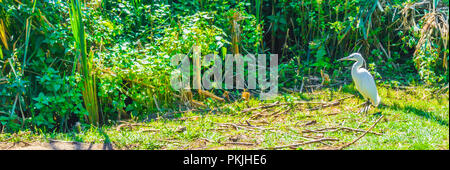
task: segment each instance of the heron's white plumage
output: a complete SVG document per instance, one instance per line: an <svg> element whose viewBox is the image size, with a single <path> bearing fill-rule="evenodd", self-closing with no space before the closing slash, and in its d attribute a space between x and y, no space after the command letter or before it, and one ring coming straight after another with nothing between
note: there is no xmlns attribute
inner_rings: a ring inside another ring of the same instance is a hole
<svg viewBox="0 0 450 170"><path fill-rule="evenodd" d="M353 53L353 54L349 56L342 59L340 60L355 60L356 62L353 66L351 72L353 81L355 82L355 86L356 88L361 94L365 99L369 99L374 106L378 106L380 103L381 99L379 95L378 94L375 82L372 76L366 69L362 68L361 68L364 62L364 60L360 54L358 53Z"/></svg>
<svg viewBox="0 0 450 170"><path fill-rule="evenodd" d="M377 89L373 78L369 72L366 69L362 68L357 68L359 69L352 70L352 77L355 83L356 88L361 94L364 98L369 99L374 106L378 106L380 102L380 98L378 95Z"/></svg>

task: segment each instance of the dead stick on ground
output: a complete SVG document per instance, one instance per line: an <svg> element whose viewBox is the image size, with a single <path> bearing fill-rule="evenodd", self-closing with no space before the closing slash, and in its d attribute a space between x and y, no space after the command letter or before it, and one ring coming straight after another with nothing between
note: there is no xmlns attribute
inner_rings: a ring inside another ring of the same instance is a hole
<svg viewBox="0 0 450 170"><path fill-rule="evenodd" d="M354 95L352 95L342 98L336 100L330 103L325 104L320 106L309 109L306 110L309 111L310 111L322 109L328 107L330 107L340 105L343 100L354 97Z"/></svg>
<svg viewBox="0 0 450 170"><path fill-rule="evenodd" d="M326 141L337 141L340 139L328 138L320 138L322 139L313 140L300 143L292 144L288 145L284 145L270 148L271 147L267 148L264 149L280 149L290 147L297 147L297 146L309 144L314 143Z"/></svg>
<svg viewBox="0 0 450 170"><path fill-rule="evenodd" d="M268 108L272 107L277 106L279 102L278 101L276 102L275 103L263 106L256 107L243 110L242 113L244 113L255 110L260 109Z"/></svg>
<svg viewBox="0 0 450 170"><path fill-rule="evenodd" d="M338 126L340 127L327 127L325 128L312 130L308 129L303 130L302 133L319 133L330 132L334 132L338 130L352 131L359 132L366 132L365 130L357 129L346 127L342 127ZM381 133L370 131L367 132L370 133L377 135L382 135Z"/></svg>
<svg viewBox="0 0 450 170"><path fill-rule="evenodd" d="M287 105L292 104L296 105L297 104L320 104L324 105L319 107L326 107L333 106L339 104L340 104L341 101L349 98L354 97L354 95L350 95L350 96L345 97L332 102L322 102L304 101L299 101L291 102L279 103L279 101L278 101L274 103L262 106L251 108L246 109L241 112L241 113L245 113L251 111L259 109L264 109L278 106L283 105Z"/></svg>
<svg viewBox="0 0 450 170"><path fill-rule="evenodd" d="M334 102L332 103L323 105L315 107L310 109L306 109L306 111L311 111L318 110L329 107L334 106L336 106L342 103L340 102Z"/></svg>
<svg viewBox="0 0 450 170"><path fill-rule="evenodd" d="M224 142L219 144L228 145L243 145L250 146L257 145L254 143L240 142Z"/></svg>
<svg viewBox="0 0 450 170"><path fill-rule="evenodd" d="M384 116L383 114L373 125L360 136L351 142L344 145L338 148L340 150L341 150L353 144L363 137L376 126L376 125Z"/></svg>
<svg viewBox="0 0 450 170"><path fill-rule="evenodd" d="M366 132L364 130L351 128L347 127L337 127L344 130L352 131L361 132ZM377 135L382 135L382 133L381 133L370 131L367 132L370 133Z"/></svg>
<svg viewBox="0 0 450 170"><path fill-rule="evenodd" d="M279 115L285 114L292 110L293 108L294 107L290 107L290 108L282 112L276 113L277 114L272 114L273 119L270 121L272 122L276 121L279 117Z"/></svg>
<svg viewBox="0 0 450 170"><path fill-rule="evenodd" d="M269 115L270 116L276 117L277 116L280 114L283 114L291 110L293 108L291 107L288 109L282 112L281 110L285 109L290 106L286 106L277 111Z"/></svg>
<svg viewBox="0 0 450 170"><path fill-rule="evenodd" d="M146 129L138 131L138 133L149 132L158 132L161 130L155 129Z"/></svg>
<svg viewBox="0 0 450 170"><path fill-rule="evenodd" d="M174 119L174 120L178 120L183 121L191 119L197 120L198 119L202 117L200 116L191 116L189 117L182 117Z"/></svg>
<svg viewBox="0 0 450 170"><path fill-rule="evenodd" d="M442 92L446 92L444 91L449 88L449 87L448 83L446 86L440 89L434 91L427 95L422 98L423 99L425 99L429 97L430 96L434 95L438 95Z"/></svg>
<svg viewBox="0 0 450 170"><path fill-rule="evenodd" d="M133 124L125 123L127 124L122 124L118 126L117 126L116 130L119 131L124 127L130 127L128 128L132 129L132 127L137 126L148 127L152 127L149 125L141 124L137 123L139 124Z"/></svg>
<svg viewBox="0 0 450 170"><path fill-rule="evenodd" d="M317 121L316 120L312 120L312 121L307 122L301 125L297 125L301 122L300 121L294 124L296 125L293 126L298 127L296 126L300 127L312 125L317 123Z"/></svg>
<svg viewBox="0 0 450 170"><path fill-rule="evenodd" d="M238 124L228 123L215 123L220 126L232 127L236 130L242 129L245 130L254 130L249 128L248 128L244 126L236 125Z"/></svg>

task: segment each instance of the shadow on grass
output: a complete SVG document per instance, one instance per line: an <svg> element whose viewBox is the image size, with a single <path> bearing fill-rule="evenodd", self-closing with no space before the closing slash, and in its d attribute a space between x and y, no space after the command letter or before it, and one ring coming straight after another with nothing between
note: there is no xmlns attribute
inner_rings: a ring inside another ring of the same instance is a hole
<svg viewBox="0 0 450 170"><path fill-rule="evenodd" d="M110 138L109 137L100 127L98 130L101 135L104 136L104 141L102 149L105 150L113 150L113 149Z"/></svg>
<svg viewBox="0 0 450 170"><path fill-rule="evenodd" d="M92 143L86 144L88 143L83 143L82 139L79 138L75 135L71 135L73 141L67 141L51 140L48 144L49 149L58 150L114 150L113 145L112 147L111 141L109 137L103 130L99 128L98 130L99 134L103 136L104 137L103 144L101 147L97 144Z"/></svg>
<svg viewBox="0 0 450 170"><path fill-rule="evenodd" d="M57 144L62 142L55 141L51 141L48 143L51 149L56 150L72 149L75 150L92 150L93 144L94 143L90 143L88 147L89 148L83 148L83 146L84 144L80 142L63 142L66 144L61 145L57 145Z"/></svg>
<svg viewBox="0 0 450 170"><path fill-rule="evenodd" d="M405 106L401 106L396 103L392 104L394 105L381 105L380 109L381 108L389 108L397 111L401 111L405 113L412 113L418 116L424 117L425 118L429 120L437 123L443 126L445 126L449 127L449 120L446 120L440 117L434 115L432 114L434 113L425 111L426 110L419 109L410 105Z"/></svg>

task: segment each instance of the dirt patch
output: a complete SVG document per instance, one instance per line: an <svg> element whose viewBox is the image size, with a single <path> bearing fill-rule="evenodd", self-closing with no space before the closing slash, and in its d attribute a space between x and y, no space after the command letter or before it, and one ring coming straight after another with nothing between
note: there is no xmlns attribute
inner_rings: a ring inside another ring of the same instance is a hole
<svg viewBox="0 0 450 170"><path fill-rule="evenodd" d="M105 144L84 143L78 142L67 142L63 141L65 142L34 142L30 143L24 142L17 142L13 143L13 142L0 143L0 150L114 150L115 148L110 144L105 143Z"/></svg>

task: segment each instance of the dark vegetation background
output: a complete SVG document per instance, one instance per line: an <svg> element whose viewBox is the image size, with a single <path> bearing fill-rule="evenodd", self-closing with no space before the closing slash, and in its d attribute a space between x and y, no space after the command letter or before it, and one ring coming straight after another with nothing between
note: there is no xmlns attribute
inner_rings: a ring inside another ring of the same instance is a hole
<svg viewBox="0 0 450 170"><path fill-rule="evenodd" d="M90 124L108 124L123 119L137 119L161 112L170 112L200 105L212 106L217 104L215 100L203 97L196 92L174 92L170 85L170 76L175 67L170 65L170 57L176 54L192 54L192 45L200 45L202 54L251 53L279 54L279 88L304 92L304 86L317 85L328 87L351 80L347 63L337 63L336 60L354 52L360 52L366 60L366 67L371 71L379 85L409 86L424 85L430 88L439 88L448 84L448 0L417 1L413 0L321 0L305 1L283 0L197 0L191 1L177 0L124 0L120 1L90 0L81 1L80 15L76 15L76 0L67 2L54 0L35 1L23 0L0 0L0 131L16 131L22 129L49 131L68 131L79 121L84 127ZM216 89L209 91L219 97L229 93L230 100L239 100L242 90L225 91ZM74 31L75 24L85 31ZM93 114L98 115L98 120L90 119ZM95 91L90 91L85 87L94 87ZM82 43L86 52L84 61ZM87 70L83 71L83 64L87 64ZM329 76L325 84L320 81ZM204 71L211 66L203 66ZM249 91L256 96L257 91Z"/></svg>

